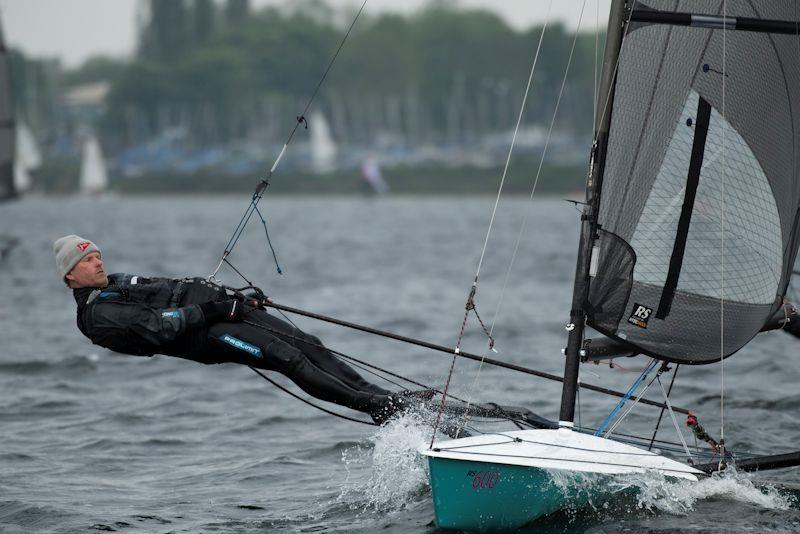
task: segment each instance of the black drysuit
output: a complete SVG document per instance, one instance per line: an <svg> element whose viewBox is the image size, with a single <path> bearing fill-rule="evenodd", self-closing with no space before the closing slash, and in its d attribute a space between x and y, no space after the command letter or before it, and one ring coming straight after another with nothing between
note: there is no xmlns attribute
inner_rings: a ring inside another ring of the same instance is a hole
<svg viewBox="0 0 800 534"><path fill-rule="evenodd" d="M392 402L389 392L367 381L323 346L319 339L301 331L289 323L267 314L264 310L248 307L242 322L214 322L210 325L198 304L231 299L223 288L200 278L175 279L138 277L125 274L111 274L108 287L75 289L78 328L94 343L120 353L147 356L162 354L180 357L207 364L232 362L282 373L291 379L302 389L314 397L375 415Z"/></svg>

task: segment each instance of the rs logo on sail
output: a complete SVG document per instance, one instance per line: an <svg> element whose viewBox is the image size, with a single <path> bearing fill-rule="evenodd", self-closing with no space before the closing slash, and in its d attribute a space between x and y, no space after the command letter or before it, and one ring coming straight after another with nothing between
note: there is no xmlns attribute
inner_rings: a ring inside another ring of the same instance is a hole
<svg viewBox="0 0 800 534"><path fill-rule="evenodd" d="M653 309L637 303L634 303L632 311L630 316L627 321L632 324L641 328L647 328L648 321Z"/></svg>

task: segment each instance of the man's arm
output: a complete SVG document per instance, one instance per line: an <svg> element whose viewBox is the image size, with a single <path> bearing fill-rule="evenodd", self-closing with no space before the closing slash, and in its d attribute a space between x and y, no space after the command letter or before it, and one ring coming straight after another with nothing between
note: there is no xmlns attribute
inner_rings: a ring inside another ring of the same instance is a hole
<svg viewBox="0 0 800 534"><path fill-rule="evenodd" d="M157 352L160 347L174 341L188 330L204 326L206 321L199 305L193 305L180 308L156 309L143 304L113 300L101 300L86 307L84 311L84 322L88 336L93 343L118 352L140 355L151 355Z"/></svg>

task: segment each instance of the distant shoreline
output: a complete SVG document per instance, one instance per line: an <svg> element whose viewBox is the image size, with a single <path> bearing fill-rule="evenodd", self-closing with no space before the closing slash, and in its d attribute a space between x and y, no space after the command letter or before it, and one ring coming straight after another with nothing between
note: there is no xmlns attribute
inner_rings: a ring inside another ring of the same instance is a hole
<svg viewBox="0 0 800 534"><path fill-rule="evenodd" d="M381 170L390 190L389 195L475 195L496 194L503 174L503 167L493 167L429 165L387 168ZM233 175L208 169L189 174L149 173L134 177L123 177L111 171L109 191L121 194L227 194L252 193L262 176L257 175ZM325 194L374 196L373 192L358 170L337 171L327 174L315 174L304 172L281 172L279 168L271 181L268 193L276 195L312 195ZM536 185L536 196L567 195L583 190L586 177L586 168L583 164L544 165ZM45 165L34 177L34 192L48 194L71 194L79 189L77 171L66 165ZM526 161L518 161L509 168L503 188L505 195L530 195L539 165Z"/></svg>

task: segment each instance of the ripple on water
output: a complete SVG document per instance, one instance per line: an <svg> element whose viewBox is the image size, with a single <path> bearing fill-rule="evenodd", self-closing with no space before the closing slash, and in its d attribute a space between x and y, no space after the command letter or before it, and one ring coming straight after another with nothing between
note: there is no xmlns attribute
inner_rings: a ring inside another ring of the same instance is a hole
<svg viewBox="0 0 800 534"><path fill-rule="evenodd" d="M5 374L30 375L41 375L53 373L57 373L61 374L66 373L73 376L96 370L97 366L94 359L88 356L76 355L71 355L59 359L37 360L28 359L23 361L4 361L0 362L0 373Z"/></svg>
<svg viewBox="0 0 800 534"><path fill-rule="evenodd" d="M69 512L50 506L38 505L26 503L19 501L2 501L0 504L0 523L3 527L3 532L12 531L12 527L20 527L19 532L30 532L48 529L58 526L64 522L68 518L73 515Z"/></svg>

